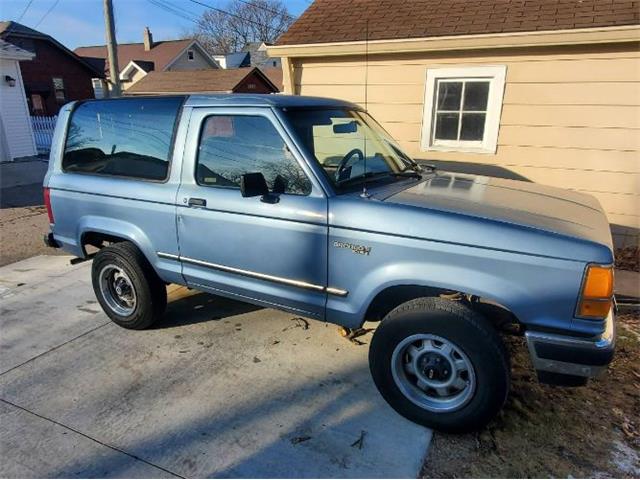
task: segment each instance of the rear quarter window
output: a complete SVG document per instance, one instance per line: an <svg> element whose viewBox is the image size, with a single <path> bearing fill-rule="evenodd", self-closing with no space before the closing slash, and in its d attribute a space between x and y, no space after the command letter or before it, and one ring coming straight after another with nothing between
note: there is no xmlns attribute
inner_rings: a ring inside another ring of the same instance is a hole
<svg viewBox="0 0 640 480"><path fill-rule="evenodd" d="M64 171L161 181L167 179L174 132L183 97L166 97L162 98L106 100L83 102L73 111L68 128L62 167Z"/></svg>

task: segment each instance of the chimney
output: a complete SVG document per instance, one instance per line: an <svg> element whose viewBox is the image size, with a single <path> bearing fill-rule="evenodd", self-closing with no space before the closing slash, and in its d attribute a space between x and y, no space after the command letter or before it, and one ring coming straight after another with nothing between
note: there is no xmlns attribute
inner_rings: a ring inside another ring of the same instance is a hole
<svg viewBox="0 0 640 480"><path fill-rule="evenodd" d="M150 51L153 46L153 39L151 31L150 32L149 27L145 27L143 34L143 39L144 47L145 51Z"/></svg>

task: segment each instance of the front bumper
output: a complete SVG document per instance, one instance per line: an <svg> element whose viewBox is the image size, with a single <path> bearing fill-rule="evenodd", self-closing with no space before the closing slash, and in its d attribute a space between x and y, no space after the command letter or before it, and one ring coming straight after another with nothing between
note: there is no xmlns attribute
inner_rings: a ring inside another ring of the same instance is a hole
<svg viewBox="0 0 640 480"><path fill-rule="evenodd" d="M525 335L531 360L541 382L548 383L571 385L584 384L588 378L594 377L603 371L613 358L615 347L615 316L613 307L605 321L605 330L601 335L595 338L588 339L534 331L527 331Z"/></svg>

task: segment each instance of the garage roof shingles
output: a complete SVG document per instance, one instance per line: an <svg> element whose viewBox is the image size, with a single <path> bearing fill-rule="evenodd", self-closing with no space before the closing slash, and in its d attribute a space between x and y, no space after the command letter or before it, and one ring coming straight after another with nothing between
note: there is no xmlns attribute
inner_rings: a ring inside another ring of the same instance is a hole
<svg viewBox="0 0 640 480"><path fill-rule="evenodd" d="M277 45L347 42L364 40L367 20L369 40L420 38L444 36L482 34L635 25L640 23L640 1L634 0L316 0L279 39Z"/></svg>

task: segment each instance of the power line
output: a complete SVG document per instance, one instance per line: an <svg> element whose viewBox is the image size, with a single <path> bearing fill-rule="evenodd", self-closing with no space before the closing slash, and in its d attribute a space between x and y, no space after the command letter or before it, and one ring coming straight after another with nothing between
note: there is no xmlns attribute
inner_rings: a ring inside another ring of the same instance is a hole
<svg viewBox="0 0 640 480"><path fill-rule="evenodd" d="M193 3L218 12L253 24L260 27L272 28L271 25L264 24L220 8L214 7L197 0L188 0ZM179 10L169 4L163 3L166 0L147 0L152 4L161 8L168 12L199 25L200 23L199 18L197 19L191 18L186 15L184 11ZM239 0L246 4L253 5L250 1L244 0ZM260 8L266 8L259 5L254 5ZM187 14L194 15L191 11ZM287 13L287 15L293 19L293 17Z"/></svg>
<svg viewBox="0 0 640 480"><path fill-rule="evenodd" d="M271 9L265 6L260 4L260 0L256 1L244 0L237 0L240 2L247 5L262 9L263 10L267 12L272 13L276 15L280 15L284 13L276 10ZM290 15L287 10L286 16L290 17L293 19L297 18Z"/></svg>
<svg viewBox="0 0 640 480"><path fill-rule="evenodd" d="M58 4L60 0L55 0L55 1L52 5L40 19L35 25L33 28L36 29L44 20L54 9Z"/></svg>
<svg viewBox="0 0 640 480"><path fill-rule="evenodd" d="M27 4L21 14L16 21L16 23L19 23L22 19L30 7L33 2L33 0L29 0Z"/></svg>
<svg viewBox="0 0 640 480"><path fill-rule="evenodd" d="M191 2L210 9L229 16L248 22L260 27L270 27L269 25L265 25L261 23L251 19L246 18L231 12L209 5L198 0L189 0Z"/></svg>
<svg viewBox="0 0 640 480"><path fill-rule="evenodd" d="M179 10L172 5L167 3L165 3L161 0L146 0L153 5L159 7L168 12L180 17L184 19L192 22L198 24L198 18L196 14L191 12Z"/></svg>

